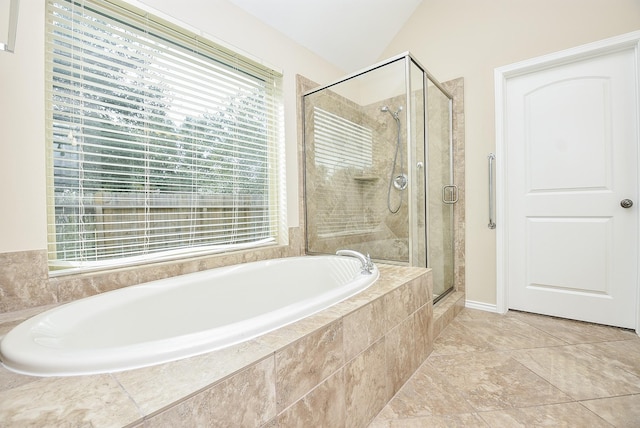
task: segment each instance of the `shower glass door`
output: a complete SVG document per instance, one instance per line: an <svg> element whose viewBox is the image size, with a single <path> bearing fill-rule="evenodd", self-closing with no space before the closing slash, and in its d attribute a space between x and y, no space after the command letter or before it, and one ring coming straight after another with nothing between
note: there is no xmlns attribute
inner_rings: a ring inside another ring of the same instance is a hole
<svg viewBox="0 0 640 428"><path fill-rule="evenodd" d="M451 108L451 99L429 79L427 89L427 125L428 135L427 140L428 162L427 174L428 192L428 228L427 232L428 266L433 269L434 299L442 296L454 286L454 204L457 200L457 189L453 184L453 178Z"/></svg>

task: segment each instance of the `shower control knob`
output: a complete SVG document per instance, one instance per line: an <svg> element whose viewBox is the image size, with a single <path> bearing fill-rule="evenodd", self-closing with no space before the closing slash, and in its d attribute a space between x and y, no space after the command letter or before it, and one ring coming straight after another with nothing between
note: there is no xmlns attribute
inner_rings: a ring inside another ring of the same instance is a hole
<svg viewBox="0 0 640 428"><path fill-rule="evenodd" d="M633 206L633 201L630 199L623 199L620 203L621 207L625 208L629 208Z"/></svg>

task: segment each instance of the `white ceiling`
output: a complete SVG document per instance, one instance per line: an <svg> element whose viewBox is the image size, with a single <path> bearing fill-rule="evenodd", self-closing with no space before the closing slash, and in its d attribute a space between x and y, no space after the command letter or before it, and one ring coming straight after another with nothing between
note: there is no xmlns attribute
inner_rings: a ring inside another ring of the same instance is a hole
<svg viewBox="0 0 640 428"><path fill-rule="evenodd" d="M233 3L348 73L355 71L378 62L384 50L418 6L424 0L228 0Z"/></svg>

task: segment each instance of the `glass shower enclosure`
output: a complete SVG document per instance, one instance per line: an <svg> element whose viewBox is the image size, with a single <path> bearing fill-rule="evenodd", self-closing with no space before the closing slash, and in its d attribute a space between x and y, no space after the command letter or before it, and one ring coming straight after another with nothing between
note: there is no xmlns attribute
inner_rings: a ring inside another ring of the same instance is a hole
<svg viewBox="0 0 640 428"><path fill-rule="evenodd" d="M454 233L453 205L457 200L457 188L453 182L452 135L452 97L408 52L346 77L334 83L303 93L304 119L304 164L306 253L311 254L332 254L341 249L352 249L369 255L378 262L433 268L434 298L443 297L454 285Z"/></svg>

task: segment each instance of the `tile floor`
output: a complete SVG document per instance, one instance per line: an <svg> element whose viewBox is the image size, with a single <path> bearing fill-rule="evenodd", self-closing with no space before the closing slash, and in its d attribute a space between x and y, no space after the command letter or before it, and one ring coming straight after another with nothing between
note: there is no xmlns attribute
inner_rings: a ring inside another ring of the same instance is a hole
<svg viewBox="0 0 640 428"><path fill-rule="evenodd" d="M632 331L513 311L503 315L468 309L464 309L436 340L432 354L375 419L368 428L479 427L640 427L640 338Z"/></svg>

